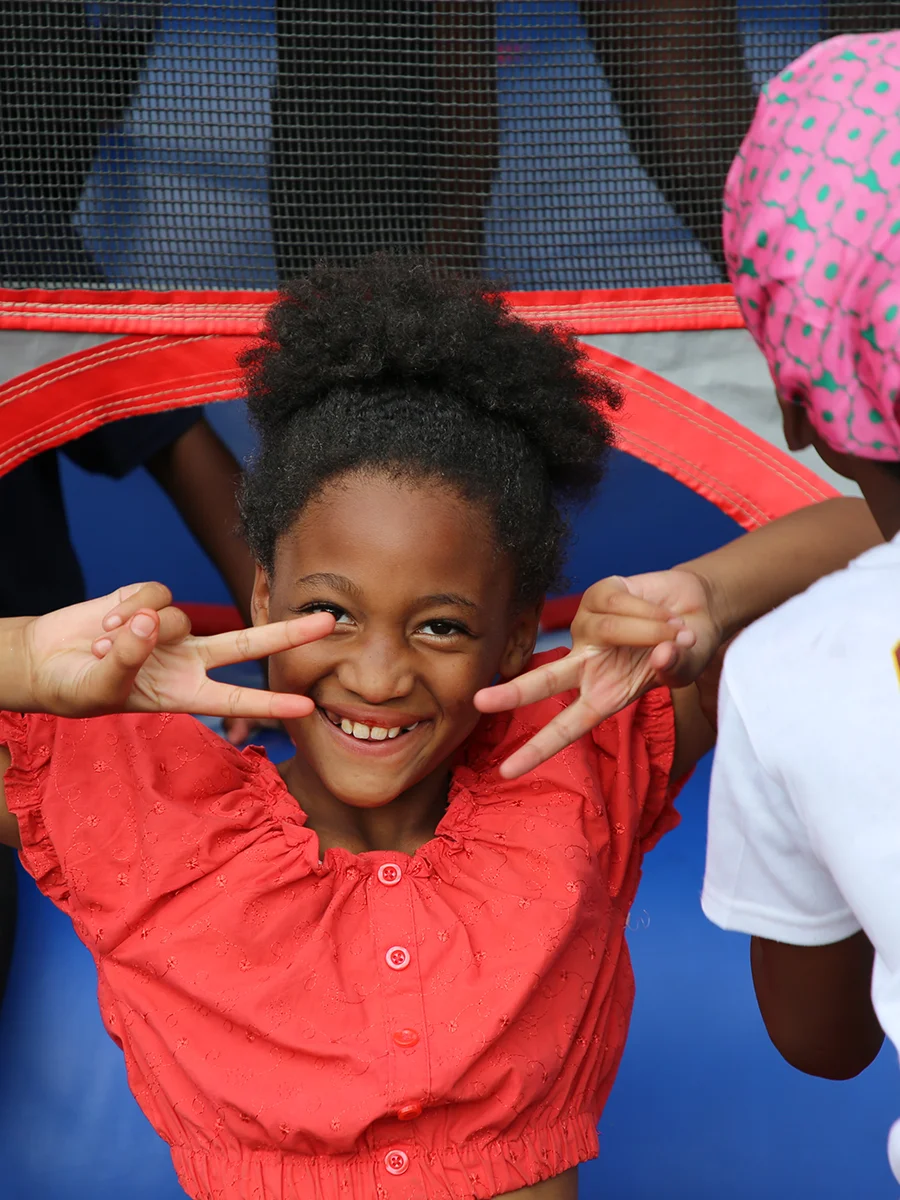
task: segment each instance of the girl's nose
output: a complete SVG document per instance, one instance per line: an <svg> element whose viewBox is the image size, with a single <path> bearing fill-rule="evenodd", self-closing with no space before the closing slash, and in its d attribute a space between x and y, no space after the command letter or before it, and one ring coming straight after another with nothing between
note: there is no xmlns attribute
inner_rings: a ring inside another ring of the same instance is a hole
<svg viewBox="0 0 900 1200"><path fill-rule="evenodd" d="M357 642L338 666L337 675L339 681L344 688L366 702L375 705L408 695L412 690L414 678L409 661L408 649L402 640L372 634Z"/></svg>

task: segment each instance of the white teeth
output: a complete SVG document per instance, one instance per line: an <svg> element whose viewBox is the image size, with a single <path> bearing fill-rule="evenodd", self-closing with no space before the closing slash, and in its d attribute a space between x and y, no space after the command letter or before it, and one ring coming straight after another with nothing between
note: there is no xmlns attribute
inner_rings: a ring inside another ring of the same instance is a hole
<svg viewBox="0 0 900 1200"><path fill-rule="evenodd" d="M371 727L359 722L352 721L348 718L340 716L325 708L324 713L332 723L346 734L360 740L373 740L377 741L392 740L401 734L415 729L420 722L416 722L408 727L393 727L389 728L378 726Z"/></svg>

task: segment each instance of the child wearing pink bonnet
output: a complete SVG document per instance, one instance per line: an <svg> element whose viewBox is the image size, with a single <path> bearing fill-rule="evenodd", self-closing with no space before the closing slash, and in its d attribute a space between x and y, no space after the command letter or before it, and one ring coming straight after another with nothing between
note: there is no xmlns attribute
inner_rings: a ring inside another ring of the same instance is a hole
<svg viewBox="0 0 900 1200"><path fill-rule="evenodd" d="M768 85L726 184L724 242L732 282L747 325L767 359L784 414L785 432L792 450L813 444L827 464L858 483L886 541L745 630L728 652L720 688L718 744L712 784L704 911L719 926L749 934L755 990L771 1039L789 1063L813 1075L845 1079L864 1069L879 1051L884 1032L900 1045L900 772L896 760L900 715L900 32L837 38L811 49ZM900 1121L889 1137L890 1164L900 1180Z"/></svg>

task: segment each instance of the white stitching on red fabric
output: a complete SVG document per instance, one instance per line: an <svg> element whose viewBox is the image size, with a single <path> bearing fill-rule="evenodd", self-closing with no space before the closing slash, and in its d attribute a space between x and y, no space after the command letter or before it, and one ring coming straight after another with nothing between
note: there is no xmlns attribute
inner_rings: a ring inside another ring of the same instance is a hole
<svg viewBox="0 0 900 1200"><path fill-rule="evenodd" d="M622 369L612 364L604 368L595 360L599 369L618 375L627 382L628 390L670 412L678 418L715 435L720 440L728 442L758 463L774 471L786 482L790 482L795 488L811 498L824 498L802 473L793 468L789 460L784 459L774 453L768 453L754 441L740 436L734 430L718 424L708 417L643 380L637 380Z"/></svg>
<svg viewBox="0 0 900 1200"><path fill-rule="evenodd" d="M94 406L88 418L83 412L43 429L39 433L16 443L15 449L0 455L0 474L9 462L18 460L23 449L34 447L35 454L60 443L54 435L64 430L71 435L64 440L69 441L102 424L96 417L113 411L119 419L151 412L161 411L160 400L174 398L178 391L183 393L182 399L167 408L188 407L199 402L214 402L235 399L240 395L239 378L225 376L210 382L184 387L173 391L162 388L157 392L138 397L126 405L115 403Z"/></svg>
<svg viewBox="0 0 900 1200"><path fill-rule="evenodd" d="M124 360L167 349L173 344L168 336L148 336L139 342L129 341L123 346L120 339L90 351L78 352L78 359L67 361L57 367L50 365L38 375L29 375L28 386L16 386L15 379L0 388L0 407L38 391L94 369L106 361ZM206 334L177 339L180 344L187 344L209 340L219 335Z"/></svg>

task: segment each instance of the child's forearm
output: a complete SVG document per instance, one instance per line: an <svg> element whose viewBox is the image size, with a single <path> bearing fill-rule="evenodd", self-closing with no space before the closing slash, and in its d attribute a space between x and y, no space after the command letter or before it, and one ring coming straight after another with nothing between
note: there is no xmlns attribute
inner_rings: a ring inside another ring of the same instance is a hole
<svg viewBox="0 0 900 1200"><path fill-rule="evenodd" d="M23 635L24 630L33 621L32 617L0 618L0 710L11 711L29 711L34 707L35 697L31 694L30 673Z"/></svg>
<svg viewBox="0 0 900 1200"><path fill-rule="evenodd" d="M837 498L796 511L715 551L682 565L702 578L708 586L712 611L726 640L750 623L808 587L818 579L847 565L853 558L884 540L865 502L851 498Z"/></svg>

